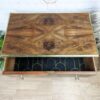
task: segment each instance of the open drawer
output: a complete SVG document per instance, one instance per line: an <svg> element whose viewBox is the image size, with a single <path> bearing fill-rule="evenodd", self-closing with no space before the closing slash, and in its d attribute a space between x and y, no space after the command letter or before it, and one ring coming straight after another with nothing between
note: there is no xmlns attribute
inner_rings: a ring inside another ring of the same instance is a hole
<svg viewBox="0 0 100 100"><path fill-rule="evenodd" d="M58 57L19 57L13 58L15 57L8 57L10 58L5 58L5 68L3 74L35 74L37 75L54 73L55 74L82 74L86 75L91 74L95 74L96 68L94 60L94 58L74 58Z"/></svg>

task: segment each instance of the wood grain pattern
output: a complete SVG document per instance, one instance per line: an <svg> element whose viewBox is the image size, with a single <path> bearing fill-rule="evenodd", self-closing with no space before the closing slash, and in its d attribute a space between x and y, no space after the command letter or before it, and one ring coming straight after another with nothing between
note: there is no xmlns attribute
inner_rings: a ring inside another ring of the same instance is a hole
<svg viewBox="0 0 100 100"><path fill-rule="evenodd" d="M87 13L74 13L56 14L55 13L49 14L45 14L41 13L43 14L11 14L9 23L7 33L4 44L3 50L3 54L9 55L31 55L29 56L36 55L97 55L97 51L94 38L92 29L89 18L89 14Z"/></svg>

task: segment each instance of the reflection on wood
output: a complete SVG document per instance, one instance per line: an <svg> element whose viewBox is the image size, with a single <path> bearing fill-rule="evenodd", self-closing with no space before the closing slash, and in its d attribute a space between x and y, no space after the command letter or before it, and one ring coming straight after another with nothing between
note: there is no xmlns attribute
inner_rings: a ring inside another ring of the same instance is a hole
<svg viewBox="0 0 100 100"><path fill-rule="evenodd" d="M56 14L52 13L54 14L11 14L10 20L9 22L7 34L4 45L3 49L3 53L5 54L18 55L32 55L37 54L37 55L41 54L60 55L96 55L97 53L96 47L95 45L95 41L93 37L93 33L89 19L89 15L86 13L72 13L60 14Z"/></svg>

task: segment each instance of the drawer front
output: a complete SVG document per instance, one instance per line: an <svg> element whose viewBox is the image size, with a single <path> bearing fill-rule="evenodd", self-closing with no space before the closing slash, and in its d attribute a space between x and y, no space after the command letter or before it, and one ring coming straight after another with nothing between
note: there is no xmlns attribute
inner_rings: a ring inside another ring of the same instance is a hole
<svg viewBox="0 0 100 100"><path fill-rule="evenodd" d="M36 57L32 58L34 57L29 58L27 57L24 58L20 57L22 58L16 57L18 58L8 57L10 58L5 58L5 68L3 72L3 74L27 74L40 75L57 74L80 74L87 75L94 74L96 73L96 69L95 58L72 58L56 57L52 58L54 57L48 57L50 58L46 57L42 58L40 57Z"/></svg>

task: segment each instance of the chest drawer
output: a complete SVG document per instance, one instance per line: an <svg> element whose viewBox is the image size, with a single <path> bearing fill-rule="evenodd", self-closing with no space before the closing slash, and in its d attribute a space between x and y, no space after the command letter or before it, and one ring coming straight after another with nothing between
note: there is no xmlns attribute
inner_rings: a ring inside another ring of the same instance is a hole
<svg viewBox="0 0 100 100"><path fill-rule="evenodd" d="M95 74L96 70L96 68L94 58L81 58L77 57L73 58L59 57L19 57L13 58L15 57L8 57L10 58L5 58L5 68L3 74L32 74L36 75L41 74L53 74L51 73L56 74L85 74L83 75L91 74Z"/></svg>

